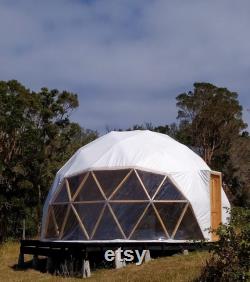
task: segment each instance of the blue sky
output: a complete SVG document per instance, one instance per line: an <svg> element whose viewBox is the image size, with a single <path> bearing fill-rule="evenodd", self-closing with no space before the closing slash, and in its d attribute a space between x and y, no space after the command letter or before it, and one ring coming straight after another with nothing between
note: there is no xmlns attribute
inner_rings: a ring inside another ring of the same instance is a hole
<svg viewBox="0 0 250 282"><path fill-rule="evenodd" d="M250 13L250 0L237 1L233 0L210 1L196 0L183 1L153 0L101 0L97 1L63 0L0 0L0 80L17 79L31 89L37 90L44 86L79 93L80 107L71 117L85 127L104 132L106 127L115 128L125 128L146 122L151 122L156 125L174 122L177 114L175 98L179 93L190 90L194 81L205 81L238 92L240 101L244 108L244 120L250 124Z"/></svg>

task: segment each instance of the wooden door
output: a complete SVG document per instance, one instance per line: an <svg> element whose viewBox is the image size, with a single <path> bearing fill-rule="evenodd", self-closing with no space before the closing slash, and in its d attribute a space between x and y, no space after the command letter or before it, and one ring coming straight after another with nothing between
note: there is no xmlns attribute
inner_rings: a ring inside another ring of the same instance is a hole
<svg viewBox="0 0 250 282"><path fill-rule="evenodd" d="M211 197L210 196L211 204L211 228L213 229L217 229L222 219L222 213L221 194L222 184L221 173L217 172L211 172L211 180L210 178L211 184L211 189L210 193ZM212 234L212 240L214 241L219 239L217 235L213 233Z"/></svg>

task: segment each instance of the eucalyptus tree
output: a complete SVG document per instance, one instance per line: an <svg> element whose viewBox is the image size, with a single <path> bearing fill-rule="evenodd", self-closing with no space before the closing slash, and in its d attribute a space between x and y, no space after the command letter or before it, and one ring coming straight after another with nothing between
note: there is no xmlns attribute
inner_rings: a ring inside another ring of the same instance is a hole
<svg viewBox="0 0 250 282"><path fill-rule="evenodd" d="M238 137L241 131L246 128L246 124L243 122L242 115L242 107L239 103L238 98L238 93L229 91L227 88L221 88L209 83L194 83L194 90L181 94L176 97L178 110L178 118L180 121L180 129L186 133L187 139L190 144L203 158L210 166L212 164L216 154L220 151L228 152L234 138Z"/></svg>

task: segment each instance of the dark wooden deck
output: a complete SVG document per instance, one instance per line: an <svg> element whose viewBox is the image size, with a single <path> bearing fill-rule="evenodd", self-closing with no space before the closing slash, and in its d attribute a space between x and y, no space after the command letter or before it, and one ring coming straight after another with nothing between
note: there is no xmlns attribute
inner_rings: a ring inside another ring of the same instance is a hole
<svg viewBox="0 0 250 282"><path fill-rule="evenodd" d="M154 242L94 242L75 242L67 241L69 242L55 241L26 240L21 240L20 251L21 254L25 254L45 256L49 257L54 256L77 255L77 256L93 252L104 252L107 250L115 250L119 248L125 249L140 250L146 249L147 250L160 252L171 251L193 250L202 249L207 249L211 243L202 243L198 242L186 243L188 242L182 243Z"/></svg>
<svg viewBox="0 0 250 282"><path fill-rule="evenodd" d="M95 242L91 241L87 242L57 241L24 240L21 240L20 251L18 262L18 266L22 268L27 264L24 259L25 255L33 255L32 263L32 267L43 272L48 272L52 274L65 276L90 277L90 268L95 269L101 267L114 267L119 268L124 266L119 261L119 267L117 260L107 263L104 259L104 252L107 250L116 250L120 248L123 250L149 250L149 261L151 255L154 257L164 256L178 252L188 253L183 250L195 250L208 249L211 243L191 242L193 243L172 242L145 242L141 241L113 242ZM45 261L46 265L41 263L41 261Z"/></svg>

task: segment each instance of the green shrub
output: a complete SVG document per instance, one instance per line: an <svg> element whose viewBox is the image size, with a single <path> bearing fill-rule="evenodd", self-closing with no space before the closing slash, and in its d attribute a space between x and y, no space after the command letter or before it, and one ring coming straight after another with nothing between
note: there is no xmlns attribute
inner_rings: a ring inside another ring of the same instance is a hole
<svg viewBox="0 0 250 282"><path fill-rule="evenodd" d="M249 277L250 261L250 209L238 208L233 208L230 213L230 222L226 225L222 225L215 231L218 236L219 234L220 240L212 244L211 247L212 256L207 262L198 281L214 282L217 281L248 281Z"/></svg>

